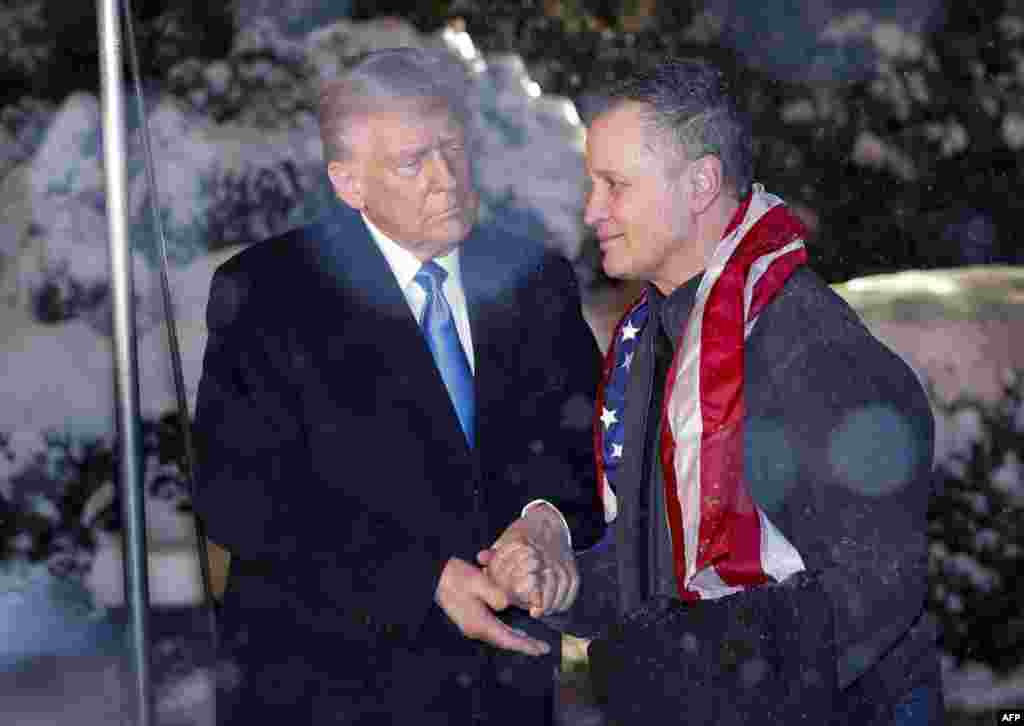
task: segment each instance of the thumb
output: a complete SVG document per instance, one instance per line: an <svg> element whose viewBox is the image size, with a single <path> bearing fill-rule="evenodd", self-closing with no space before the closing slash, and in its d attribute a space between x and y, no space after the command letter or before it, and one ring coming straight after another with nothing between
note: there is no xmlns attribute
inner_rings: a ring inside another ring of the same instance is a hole
<svg viewBox="0 0 1024 726"><path fill-rule="evenodd" d="M476 592L493 611L502 611L509 607L510 604L508 595L504 590L492 582L490 578L485 575L478 579L479 586Z"/></svg>
<svg viewBox="0 0 1024 726"><path fill-rule="evenodd" d="M476 558L478 563L482 566L486 567L493 559L495 555L495 551L492 549L486 549L479 551Z"/></svg>

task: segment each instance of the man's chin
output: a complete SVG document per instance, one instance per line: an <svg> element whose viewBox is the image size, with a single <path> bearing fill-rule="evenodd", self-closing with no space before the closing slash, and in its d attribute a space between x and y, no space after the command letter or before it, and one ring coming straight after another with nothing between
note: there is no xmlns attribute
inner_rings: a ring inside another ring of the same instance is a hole
<svg viewBox="0 0 1024 726"><path fill-rule="evenodd" d="M469 234L473 227L476 219L475 211L463 209L451 214L438 218L436 225L440 235L453 242L460 242Z"/></svg>
<svg viewBox="0 0 1024 726"><path fill-rule="evenodd" d="M606 253L602 258L602 268L605 274L610 278L621 280L626 280L631 279L628 267L617 260L613 256Z"/></svg>
<svg viewBox="0 0 1024 726"><path fill-rule="evenodd" d="M437 250L445 250L441 254L446 254L460 245L469 235L474 225L468 220L456 216L450 219L440 221L431 226L429 237L431 246Z"/></svg>

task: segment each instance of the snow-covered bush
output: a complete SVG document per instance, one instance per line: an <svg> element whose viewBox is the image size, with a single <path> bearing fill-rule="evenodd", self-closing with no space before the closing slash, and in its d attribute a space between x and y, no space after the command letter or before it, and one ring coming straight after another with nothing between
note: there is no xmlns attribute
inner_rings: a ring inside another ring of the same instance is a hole
<svg viewBox="0 0 1024 726"><path fill-rule="evenodd" d="M20 561L46 564L52 574L80 579L87 575L102 532L113 532L121 529L120 503L116 485L118 460L110 441L100 438L84 439L56 433L16 433L0 434L0 561ZM158 421L144 421L142 425L144 477L147 496L169 504L173 510L188 511L187 488L182 472L183 449L176 414L167 414Z"/></svg>
<svg viewBox="0 0 1024 726"><path fill-rule="evenodd" d="M9 105L0 108L0 179L4 176L10 168L30 158L42 141L44 133L54 114L54 104L43 100L26 96Z"/></svg>
<svg viewBox="0 0 1024 726"><path fill-rule="evenodd" d="M315 73L315 68L307 61L305 48L301 43L284 37L269 19L258 18L244 25L235 37L233 47L228 55L211 63L195 58L187 58L172 66L168 73L168 89L196 112L206 114L218 121L229 120L250 125L275 127L288 120L313 112L315 99L308 81Z"/></svg>
<svg viewBox="0 0 1024 726"><path fill-rule="evenodd" d="M966 398L940 405L940 413L954 433L951 454L939 463L937 475L938 489L929 514L931 592L930 608L943 624L942 649L958 663L969 661L984 663L997 671L1006 672L1024 663L1024 592L1020 585L1019 568L1024 545L1024 375L1019 372L1007 377L1004 399L989 407Z"/></svg>

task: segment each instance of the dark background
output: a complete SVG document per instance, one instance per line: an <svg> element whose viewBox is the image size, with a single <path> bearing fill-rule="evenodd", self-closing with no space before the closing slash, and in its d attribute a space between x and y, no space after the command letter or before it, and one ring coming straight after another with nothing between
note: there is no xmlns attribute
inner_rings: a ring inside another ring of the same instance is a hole
<svg viewBox="0 0 1024 726"><path fill-rule="evenodd" d="M994 263L1021 264L1024 254L1017 239L1018 189L1022 180L1021 149L1010 146L1004 128L1009 114L1024 114L1024 11L1017 0L968 3L955 0L909 0L892 9L879 3L830 0L819 2L708 0L537 0L514 3L491 0L436 0L432 2L354 0L344 5L354 19L398 15L426 33L453 22L465 28L483 54L517 52L544 92L572 97L585 118L597 89L635 67L672 55L702 55L718 61L734 78L739 95L754 118L757 142L757 179L798 207L815 232L811 247L814 266L832 283L876 272ZM61 0L9 0L7 40L0 54L0 109L28 98L57 103L75 89L98 89L95 6ZM149 84L166 84L168 70L185 57L209 61L228 55L239 9L230 3L210 4L197 0L135 0L140 57ZM880 53L870 34L877 23L893 23L913 33L918 50L895 56ZM856 26L857 12L870 20L865 31L829 40L825 27ZM864 161L862 145L868 132L886 148L885 159ZM814 116L788 113L801 102Z"/></svg>

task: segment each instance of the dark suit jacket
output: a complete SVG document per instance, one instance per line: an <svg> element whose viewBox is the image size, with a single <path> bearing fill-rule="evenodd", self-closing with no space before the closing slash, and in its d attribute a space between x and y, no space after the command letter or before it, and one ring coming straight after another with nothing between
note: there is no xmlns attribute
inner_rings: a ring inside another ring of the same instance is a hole
<svg viewBox="0 0 1024 726"><path fill-rule="evenodd" d="M294 723L468 723L473 716L497 724L503 715L530 723L547 722L558 650L556 635L517 610L513 616L555 645L549 658L535 659L504 653L465 639L432 600L440 574L450 556L473 562L533 498L547 498L565 514L578 549L595 543L604 529L592 467L591 415L600 355L582 314L575 279L569 264L535 244L478 230L463 243L461 263L475 356L476 443L469 449L433 359L393 274L357 214L340 203L319 223L252 246L222 265L214 276L208 308L209 338L199 390L195 430L200 463L196 505L211 538L233 554L221 615L225 655L240 668L239 681L218 700L221 723L261 722L280 713Z"/></svg>

